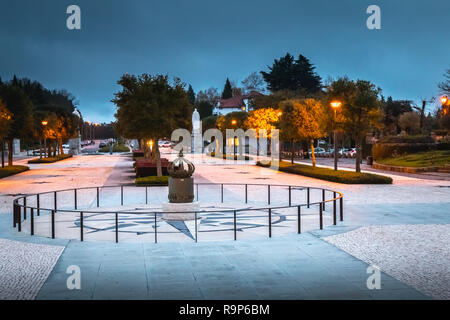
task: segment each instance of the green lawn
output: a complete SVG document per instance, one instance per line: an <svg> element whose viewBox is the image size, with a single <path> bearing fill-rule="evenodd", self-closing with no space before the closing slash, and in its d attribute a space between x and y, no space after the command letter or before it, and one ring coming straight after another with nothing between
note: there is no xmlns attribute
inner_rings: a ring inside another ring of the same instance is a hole
<svg viewBox="0 0 450 320"><path fill-rule="evenodd" d="M298 164L291 164L290 162L282 161L279 165L279 171L301 175L333 182L348 184L391 184L393 180L389 177L368 173L357 173L353 171L338 170L336 171L332 169L320 167L313 167L308 165ZM259 162L256 164L263 167L270 167L270 164L266 165Z"/></svg>
<svg viewBox="0 0 450 320"><path fill-rule="evenodd" d="M14 165L12 166L8 166L1 168L0 166L0 178L2 178L16 174L29 170L29 167L27 166L18 165Z"/></svg>
<svg viewBox="0 0 450 320"><path fill-rule="evenodd" d="M382 164L395 166L410 167L424 167L449 165L450 163L450 150L434 150L436 151L431 151L415 153L393 158L378 159L376 162Z"/></svg>
<svg viewBox="0 0 450 320"><path fill-rule="evenodd" d="M73 156L70 154L63 154L61 155L56 155L55 157L51 157L39 158L33 159L28 161L29 164L44 163L52 163L70 158Z"/></svg>

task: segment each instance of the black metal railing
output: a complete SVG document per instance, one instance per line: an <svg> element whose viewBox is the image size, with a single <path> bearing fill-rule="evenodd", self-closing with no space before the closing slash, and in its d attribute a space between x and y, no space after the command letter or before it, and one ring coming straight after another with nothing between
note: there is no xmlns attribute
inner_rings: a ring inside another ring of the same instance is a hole
<svg viewBox="0 0 450 320"><path fill-rule="evenodd" d="M318 206L319 228L323 230L323 214L326 209L326 203L332 202L333 225L337 225L337 202L339 202L339 220L343 222L343 194L338 191L322 188L301 186L266 184L213 183L195 183L195 197L199 202L199 186L220 186L220 201L224 204L224 186L244 186L243 200L246 205L249 200L249 187L262 187L267 188L267 205L249 208L241 208L223 209L217 208L206 210L170 212L170 214L195 214L195 242L197 242L198 227L197 217L203 213L213 212L233 215L233 228L234 240L237 240L238 220L238 212L258 211L267 212L268 225L268 236L272 238L272 210L290 208L296 208L297 231L300 235L302 229L301 216L302 207ZM27 213L29 213L30 221L30 234L35 235L35 212L38 217L44 211L49 212L51 217L51 238L55 239L55 216L60 212L78 214L80 223L80 241L84 241L84 219L86 214L115 214L115 242L119 242L119 223L121 214L153 215L154 243L158 242L157 218L165 213L160 210L136 211L119 210L111 211L84 209L79 209L79 194L81 190L90 190L95 192L95 207L100 208L101 200L100 189L120 188L120 205L124 206L125 195L124 188L146 189L143 204L149 204L149 188L165 188L161 186L147 186L143 187L135 186L121 185L117 186L87 187L46 192L18 197L13 202L13 227L22 232L22 221L27 219ZM287 194L287 200L285 204L272 204L271 189L276 187L286 188ZM58 195L64 192L73 192L73 209L63 208L58 209ZM306 191L306 203L296 203L292 194L293 190ZM40 206L43 195L53 195L53 207ZM311 202L311 191L321 191L320 201ZM36 204L33 206L29 204L32 197L36 197Z"/></svg>

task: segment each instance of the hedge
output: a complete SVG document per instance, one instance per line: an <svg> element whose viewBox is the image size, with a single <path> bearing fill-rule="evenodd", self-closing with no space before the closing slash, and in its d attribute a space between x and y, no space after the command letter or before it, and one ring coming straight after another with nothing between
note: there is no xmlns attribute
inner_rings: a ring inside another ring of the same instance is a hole
<svg viewBox="0 0 450 320"><path fill-rule="evenodd" d="M113 147L113 152L128 152L130 151L129 147L123 144L115 144ZM105 153L110 152L110 148L108 144L107 146L103 147L98 150L99 152L103 152Z"/></svg>
<svg viewBox="0 0 450 320"><path fill-rule="evenodd" d="M167 186L168 184L168 180L169 176L148 176L146 177L136 178L135 183L137 185L158 185Z"/></svg>
<svg viewBox="0 0 450 320"><path fill-rule="evenodd" d="M379 160L379 159L396 157L401 156L408 154L420 152L424 152L436 149L436 144L424 143L378 143L373 146L372 151L372 155L375 160Z"/></svg>
<svg viewBox="0 0 450 320"><path fill-rule="evenodd" d="M432 137L427 135L400 135L398 136L389 136L381 137L378 141L378 143L434 143L434 141Z"/></svg>
<svg viewBox="0 0 450 320"><path fill-rule="evenodd" d="M18 165L14 165L12 166L0 167L0 178L2 178L13 175L29 170L29 167L27 166Z"/></svg>
<svg viewBox="0 0 450 320"><path fill-rule="evenodd" d="M60 155L56 155L55 157L51 157L39 158L33 159L28 161L29 164L42 163L52 163L70 158L73 156L70 154L62 154Z"/></svg>
<svg viewBox="0 0 450 320"><path fill-rule="evenodd" d="M293 164L283 161L279 163L278 171L301 175L305 176L339 183L350 184L392 184L392 179L389 177L368 173L360 173L349 171L339 170L335 170L327 168L318 167L314 167L307 165L297 164ZM258 161L257 165L263 167L270 167L270 164L264 164Z"/></svg>

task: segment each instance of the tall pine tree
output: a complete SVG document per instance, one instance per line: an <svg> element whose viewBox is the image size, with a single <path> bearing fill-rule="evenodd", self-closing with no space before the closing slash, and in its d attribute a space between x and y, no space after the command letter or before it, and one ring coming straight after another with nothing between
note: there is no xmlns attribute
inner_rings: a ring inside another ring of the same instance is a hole
<svg viewBox="0 0 450 320"><path fill-rule="evenodd" d="M309 94L313 94L321 90L322 86L320 76L316 74L314 65L305 57L300 54L296 61L293 56L288 53L285 56L280 58L279 60L275 59L273 65L269 68L270 72L266 72L262 71L261 74L268 85L267 87L272 93L281 90L289 90L293 91L298 90L302 90Z"/></svg>
<svg viewBox="0 0 450 320"><path fill-rule="evenodd" d="M227 77L226 81L221 97L223 99L228 99L233 97L233 92L231 84L228 78Z"/></svg>
<svg viewBox="0 0 450 320"><path fill-rule="evenodd" d="M187 93L188 95L189 100L191 104L192 105L196 104L195 103L196 98L195 93L191 85L189 85Z"/></svg>

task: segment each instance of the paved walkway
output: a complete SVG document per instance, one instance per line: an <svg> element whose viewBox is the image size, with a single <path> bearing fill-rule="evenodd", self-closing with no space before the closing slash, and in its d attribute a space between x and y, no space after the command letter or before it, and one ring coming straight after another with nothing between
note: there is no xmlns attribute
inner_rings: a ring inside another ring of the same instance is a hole
<svg viewBox="0 0 450 320"><path fill-rule="evenodd" d="M381 290L367 290L367 264L320 238L350 231L362 226L372 225L417 224L450 224L450 181L421 180L394 175L394 186L349 186L281 173L267 169L230 163L211 165L197 165L196 180L201 181L297 184L315 186L325 186L342 191L345 196L345 222L337 226L327 226L324 230L298 234L276 235L270 239L209 242L201 243L137 243L81 242L77 240L50 239L30 236L23 232L18 234L12 227L9 203L13 194L62 189L71 186L96 186L111 182L131 182L125 168L130 164L128 158L104 155L100 156L81 156L51 165L38 165L32 171L0 180L0 188L2 205L0 219L0 237L23 242L66 246L55 267L37 295L37 299L72 299L135 298L238 299L311 299L315 298L332 299L424 299L425 295L384 273L381 278ZM66 270L69 265L78 265L81 270L82 290L68 290L66 285L67 275ZM16 254L13 263L21 264L22 255Z"/></svg>

